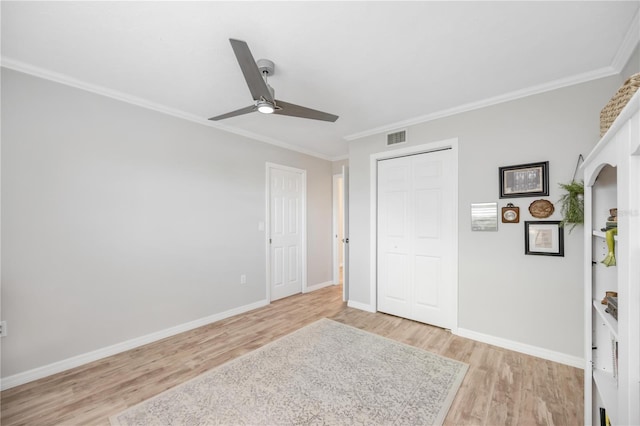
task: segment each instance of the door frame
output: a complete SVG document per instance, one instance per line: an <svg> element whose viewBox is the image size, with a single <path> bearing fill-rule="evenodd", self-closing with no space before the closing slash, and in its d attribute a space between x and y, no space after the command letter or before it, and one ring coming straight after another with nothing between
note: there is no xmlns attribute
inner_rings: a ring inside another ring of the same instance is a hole
<svg viewBox="0 0 640 426"><path fill-rule="evenodd" d="M271 217L270 213L271 203L271 193L270 189L271 175L271 171L275 169L301 174L302 189L301 224L301 282L301 293L307 293L307 174L306 170L269 162L265 162L265 167L265 188L266 199L265 222L266 226L265 233L266 274L266 293L268 302L271 303L271 256L270 243Z"/></svg>
<svg viewBox="0 0 640 426"><path fill-rule="evenodd" d="M348 303L350 295L350 281L349 277L350 271L350 258L349 237L350 227L349 223L350 201L349 195L350 191L349 165L342 165L342 188L343 230L343 235L344 241L342 245L343 253L343 301Z"/></svg>
<svg viewBox="0 0 640 426"><path fill-rule="evenodd" d="M453 169L453 190L456 195L453 201L454 221L455 225L453 231L453 262L454 266L452 273L454 284L452 291L452 305L454 319L451 330L453 333L457 333L458 323L458 227L458 170L459 166L458 153L458 137L444 140L376 153L370 155L370 306L373 312L377 312L377 287L378 283L377 274L378 269L377 260L377 231L378 227L377 214L377 191L378 187L377 172L377 165L378 161L396 158L404 156L421 154L448 149L452 151Z"/></svg>
<svg viewBox="0 0 640 426"><path fill-rule="evenodd" d="M333 187L333 218L332 233L333 237L332 252L332 280L334 285L339 285L339 270L340 264L338 244L343 244L339 239L339 229L340 225L339 221L340 213L340 205L341 201L339 195L341 195L339 189L344 190L344 181L342 172L333 175L332 181ZM344 261L344 251L343 253L343 263ZM342 212L344 215L344 207ZM344 229L343 231L343 239L344 237Z"/></svg>

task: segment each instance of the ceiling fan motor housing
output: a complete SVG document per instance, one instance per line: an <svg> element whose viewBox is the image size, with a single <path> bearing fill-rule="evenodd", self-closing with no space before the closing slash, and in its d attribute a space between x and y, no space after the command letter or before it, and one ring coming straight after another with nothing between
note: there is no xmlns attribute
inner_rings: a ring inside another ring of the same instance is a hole
<svg viewBox="0 0 640 426"><path fill-rule="evenodd" d="M275 70L275 63L267 59L259 59L255 62L262 75L266 75L269 76L273 75Z"/></svg>

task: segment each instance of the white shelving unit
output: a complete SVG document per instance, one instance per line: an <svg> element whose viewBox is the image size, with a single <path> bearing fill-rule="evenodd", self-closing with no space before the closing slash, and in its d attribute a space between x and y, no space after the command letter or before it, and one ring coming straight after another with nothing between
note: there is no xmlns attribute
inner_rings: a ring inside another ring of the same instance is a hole
<svg viewBox="0 0 640 426"><path fill-rule="evenodd" d="M585 425L601 425L600 410L604 409L612 425L640 425L640 146L640 92L637 92L607 132L586 159L582 167L585 185L585 251L584 262L585 292ZM616 266L608 267L601 263L608 251L603 230L610 208L618 208L618 235L615 240ZM606 291L616 291L618 295L618 312L617 319L605 310L606 306L601 303Z"/></svg>

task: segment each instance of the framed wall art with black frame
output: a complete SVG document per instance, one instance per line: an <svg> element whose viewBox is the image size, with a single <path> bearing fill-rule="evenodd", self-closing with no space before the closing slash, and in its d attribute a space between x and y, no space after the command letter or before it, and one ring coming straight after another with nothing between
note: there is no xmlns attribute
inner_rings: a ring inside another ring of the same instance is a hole
<svg viewBox="0 0 640 426"><path fill-rule="evenodd" d="M564 240L563 229L560 225L561 221L525 221L525 255L532 255L559 256L564 256Z"/></svg>
<svg viewBox="0 0 640 426"><path fill-rule="evenodd" d="M549 161L546 162L532 163L510 166L499 167L500 194L500 198L532 197L537 196L549 196Z"/></svg>

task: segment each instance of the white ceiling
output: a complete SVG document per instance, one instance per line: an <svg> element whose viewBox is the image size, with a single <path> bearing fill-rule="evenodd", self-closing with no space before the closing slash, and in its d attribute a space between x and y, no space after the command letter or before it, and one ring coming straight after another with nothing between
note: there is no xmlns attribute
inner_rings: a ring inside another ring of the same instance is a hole
<svg viewBox="0 0 640 426"><path fill-rule="evenodd" d="M3 66L64 82L234 132L330 159L342 158L347 152L347 139L382 131L388 131L432 118L619 72L637 43L640 1L498 2L424 2L420 1L294 2L1 2ZM276 74L268 80L281 100L340 115L336 123L254 113L214 123L205 119L252 104L251 97L228 40L232 37L247 41L255 58L268 58L276 63Z"/></svg>

